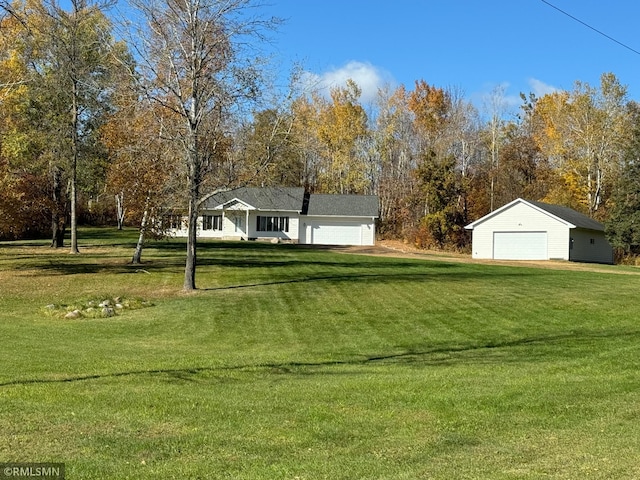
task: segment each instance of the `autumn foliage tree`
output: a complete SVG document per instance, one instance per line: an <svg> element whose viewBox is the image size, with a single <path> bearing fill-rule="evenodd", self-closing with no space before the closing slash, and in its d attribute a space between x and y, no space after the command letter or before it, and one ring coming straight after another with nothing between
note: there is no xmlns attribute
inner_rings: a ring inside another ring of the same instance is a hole
<svg viewBox="0 0 640 480"><path fill-rule="evenodd" d="M379 91L377 101L377 115L375 121L375 128L372 132L372 142L376 164L373 191L377 193L380 203L380 223L378 231L390 237L403 237L411 231L415 216L412 211L412 200L415 196L417 181L413 173L417 165L418 149L417 133L412 114L408 107L408 92L403 85L392 91L388 88Z"/></svg>
<svg viewBox="0 0 640 480"><path fill-rule="evenodd" d="M55 244L60 245L78 193L102 197L104 184L118 200L121 220L139 225L142 239L161 208L174 207L187 218L188 230L184 290L195 289L196 240L200 207L213 192L242 185L300 186L313 193L376 194L380 200L379 233L388 238L399 238L425 247L464 250L471 242L463 226L518 197L569 206L607 223L611 237L633 255L635 150L637 114L625 88L612 73L604 74L597 88L578 81L570 91L559 90L539 97L524 95L518 116L506 111L504 91L496 89L485 117L459 91L418 80L412 88L386 86L380 89L375 104L363 106L360 87L353 79L325 91L312 88L289 95L286 102L255 103L265 93L262 72L264 58L252 50L278 22L254 17L254 0L130 0L129 5L138 12L130 16L128 46L133 54L113 39L103 3L72 0L67 11L51 0L0 1L0 157L0 235L16 236L42 229L43 218L49 216Z"/></svg>
<svg viewBox="0 0 640 480"><path fill-rule="evenodd" d="M629 141L624 152L624 156L619 177L610 200L610 213L605 223L607 235L617 252L619 258L623 259L640 256L640 104L631 101L627 107L627 112L631 127L629 133Z"/></svg>
<svg viewBox="0 0 640 480"><path fill-rule="evenodd" d="M363 193L366 186L366 168L356 149L359 140L367 134L367 115L358 100L362 92L355 82L348 80L345 87L336 87L331 90L331 101L323 104L319 113L317 135L323 149L324 155L326 161L320 170L318 180L319 190L325 193Z"/></svg>
<svg viewBox="0 0 640 480"><path fill-rule="evenodd" d="M0 213L0 238L19 238L26 235L42 235L48 226L46 220L51 207L48 194L49 193L46 163L41 159L44 146L42 140L35 127L36 119L33 110L33 90L28 80L28 65L25 59L29 57L24 39L26 33L23 25L16 15L6 15L0 18Z"/></svg>
<svg viewBox="0 0 640 480"><path fill-rule="evenodd" d="M112 71L115 66L112 56L117 47L111 35L111 25L104 12L105 4L91 3L86 0L70 0L71 11L63 10L57 3L45 0L40 3L28 4L27 19L35 17L34 36L41 53L37 68L43 88L43 94L53 108L49 109L49 123L63 141L57 143L68 172L70 191L71 253L78 253L77 235L78 169L81 162L89 163L87 156L94 154L93 142L97 139L94 135L107 103Z"/></svg>
<svg viewBox="0 0 640 480"><path fill-rule="evenodd" d="M293 105L294 121L292 128L292 144L297 152L302 173L302 182L308 190L320 193L359 194L367 192L370 185L370 181L367 172L368 168L361 147L368 135L368 119L363 107L358 103L362 91L353 80L347 80L345 87L335 87L330 90L330 98L325 97L316 92L303 96Z"/></svg>
<svg viewBox="0 0 640 480"><path fill-rule="evenodd" d="M21 103L28 106L20 131L20 147L23 151L28 148L32 164L31 172L36 174L35 164L39 167L46 163L51 180L53 245L61 247L68 202L71 228L71 253L78 253L77 236L79 178L88 179L98 162L103 160L96 132L103 116L110 104L109 96L118 64L112 60L126 48L111 36L112 26L104 11L108 4L84 0L69 0L69 11L53 0L28 0L24 2L0 2L0 7L10 15L13 48L4 43L2 54L13 60L12 70L20 75L12 80L14 86L17 81L26 86L18 93ZM64 182L69 184L68 194L64 194Z"/></svg>
<svg viewBox="0 0 640 480"><path fill-rule="evenodd" d="M179 164L176 160L178 153L173 144L163 137L163 130L172 123L172 117L166 118L166 112L157 105L136 97L134 89L132 94L122 96L120 106L102 127L101 134L112 161L109 168L106 181L108 191L115 197L120 218L119 222L125 223L125 218L139 227L139 237L132 259L132 264L140 263L144 243L147 236L160 236L164 234L161 218L162 210L172 203L173 199L171 195L177 188L175 180L177 173L176 168Z"/></svg>
<svg viewBox="0 0 640 480"><path fill-rule="evenodd" d="M464 244L464 223L463 204L459 201L463 196L462 172L458 167L454 154L455 136L450 134L454 108L450 92L430 85L423 81L418 81L414 91L409 95L408 106L414 116L414 120L420 143L419 161L415 171L415 175L419 185L419 197L416 198L417 206L421 211L420 229L417 233L416 243L428 247L443 248L446 244L457 248Z"/></svg>
<svg viewBox="0 0 640 480"><path fill-rule="evenodd" d="M602 74L599 89L578 81L571 92L559 92L542 97L537 103L535 110L537 124L536 139L540 148L547 156L563 182L552 185L547 196L548 201L563 204L582 211L592 216L602 218L601 207L605 205L614 187L631 129L626 104L626 90L612 74Z"/></svg>
<svg viewBox="0 0 640 480"><path fill-rule="evenodd" d="M172 139L182 147L182 161L186 178L187 255L183 288L188 291L196 288L195 278L197 261L197 220L202 197L201 188L213 159L220 158L217 142L225 138L226 116L245 102L255 98L259 91L260 69L242 49L248 38L261 39L264 32L274 26L274 21L250 16L248 10L252 5L251 0L133 0L129 3L136 11L137 23L131 25L131 42L140 60L133 75L138 80L148 98L180 119L171 133Z"/></svg>

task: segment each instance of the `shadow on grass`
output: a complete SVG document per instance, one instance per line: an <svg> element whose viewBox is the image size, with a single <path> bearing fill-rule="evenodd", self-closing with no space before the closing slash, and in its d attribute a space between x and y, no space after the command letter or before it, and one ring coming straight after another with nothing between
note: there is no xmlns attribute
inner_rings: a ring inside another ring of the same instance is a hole
<svg viewBox="0 0 640 480"><path fill-rule="evenodd" d="M148 261L138 264L125 263L120 259L115 259L111 262L97 262L84 261L80 258L74 257L67 259L58 258L45 260L41 259L36 260L24 258L22 262L17 262L12 266L12 270L34 270L33 276L46 275L68 275L101 273L124 274L137 273L142 270L149 272L176 269L184 269L184 259L168 259ZM215 266L246 269L268 268L305 267L312 265L319 267L354 269L371 269L386 270L406 267L406 264L384 263L316 261L290 260L279 260L256 257L258 258L232 259L221 258L198 260L198 267ZM454 265L440 264L433 263L428 269L438 268L439 269L456 267ZM223 288L237 288L231 286ZM242 286L255 286L251 284Z"/></svg>
<svg viewBox="0 0 640 480"><path fill-rule="evenodd" d="M205 291L219 291L255 288L269 286L292 284L301 284L315 282L333 282L337 283L346 282L386 282L438 280L438 281L479 279L485 277L494 277L496 274L489 273L462 271L436 272L432 271L427 272L405 273L375 273L309 276L302 278L293 278L269 281L217 287L201 288L198 290ZM526 274L518 273L508 274L500 273L501 278L516 277L521 278Z"/></svg>
<svg viewBox="0 0 640 480"><path fill-rule="evenodd" d="M115 227L81 227L78 232L78 245L81 250L84 247L97 247L122 246L134 248L137 240L138 233L138 229L129 227L119 230ZM45 248L49 249L53 252L67 252L70 248L70 230L65 231L64 246L56 248L51 247L51 238L40 238L17 240L0 241L0 248L12 249L25 248Z"/></svg>
<svg viewBox="0 0 640 480"><path fill-rule="evenodd" d="M205 274L212 267L232 268L240 270L271 269L265 282L249 282L237 285L225 285L207 288L206 281L197 282L203 284L200 291L213 291L321 281L351 281L424 280L434 275L447 274L453 279L482 278L498 273L474 266L443 261L431 261L427 263L409 259L389 258L377 258L361 255L344 255L330 252L350 252L350 248L240 241L201 240L198 244L198 269ZM43 251L37 255L23 255L13 256L2 267L7 270L22 271L24 276L88 275L97 274L180 273L185 267L185 238L152 241L146 246L142 264L132 265L129 257L119 253L107 253L70 255L63 251L40 247ZM84 241L95 241L97 247L124 246L132 237L132 231L97 229L82 231ZM532 271L520 269L517 275L533 275ZM498 274L502 276L516 275L502 271ZM535 275L542 275L543 271L537 271ZM331 272L335 269L340 269L336 274Z"/></svg>
<svg viewBox="0 0 640 480"><path fill-rule="evenodd" d="M467 345L441 346L423 350L379 355L371 355L353 359L319 361L315 362L286 362L264 363L230 366L181 368L177 369L152 369L74 376L59 378L19 379L0 382L0 387L42 384L61 384L111 378L152 375L165 375L181 381L194 381L195 376L205 373L219 373L233 371L249 371L264 370L279 374L304 375L318 374L309 369L343 366L360 366L385 363L422 366L445 366L469 363L490 363L486 354L480 360L478 356L455 356L458 354L491 352L493 350L514 348L526 346L566 346L567 342L577 343L592 342L596 340L622 338L635 338L640 340L640 330L628 331L614 331L590 331L524 338L507 341L489 342L485 344ZM503 356L497 356L492 359L493 363L504 363L510 361ZM524 358L531 362L531 356L528 352L526 355L519 355L511 361Z"/></svg>
<svg viewBox="0 0 640 480"><path fill-rule="evenodd" d="M67 258L62 258L56 254L54 258L46 259L41 258L35 259L27 257L19 261L12 262L12 265L7 268L18 272L23 271L25 276L39 277L44 276L55 276L82 275L103 273L110 274L124 274L147 273L151 270L161 271L176 268L184 268L184 262L175 262L169 261L158 264L144 264L134 265L130 263L125 263L121 257L117 257L109 259L104 259L100 262L94 262L81 257L71 256Z"/></svg>
<svg viewBox="0 0 640 480"><path fill-rule="evenodd" d="M198 288L202 291L226 290L276 285L323 281L423 280L433 276L446 274L451 278L464 279L481 278L498 275L503 276L544 275L543 271L526 271L520 268L517 272L495 271L463 264L435 261L425 262L394 258L378 258L374 260L370 257L358 255L312 255L313 252L324 251L326 248L291 245L276 245L253 242L205 242L198 259L197 266L205 275L209 266L242 270L261 270L270 269L267 281ZM179 273L184 269L184 258L168 252L179 245L181 250L184 245L169 241L158 249L167 254L159 257L156 251L140 264L133 265L121 256L113 255L96 257L92 256L58 254L17 257L6 268L17 271L25 271L24 275L35 276L156 273L168 272ZM303 255L287 255L293 252ZM332 273L333 269L341 272Z"/></svg>

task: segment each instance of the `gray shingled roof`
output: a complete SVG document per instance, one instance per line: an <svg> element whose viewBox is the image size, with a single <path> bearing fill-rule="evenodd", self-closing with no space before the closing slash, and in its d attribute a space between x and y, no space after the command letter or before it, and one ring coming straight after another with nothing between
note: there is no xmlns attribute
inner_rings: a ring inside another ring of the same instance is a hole
<svg viewBox="0 0 640 480"><path fill-rule="evenodd" d="M213 209L237 198L257 209L264 211L291 211L300 212L305 215L328 216L378 217L378 197L371 195L340 195L318 194L305 195L304 188L292 187L244 187L218 193L207 199L203 206L204 209Z"/></svg>
<svg viewBox="0 0 640 480"><path fill-rule="evenodd" d="M582 228L599 231L604 231L604 225L597 221L585 215L570 208L561 206L548 204L540 202L528 201L533 205L557 217L574 225L578 228Z"/></svg>
<svg viewBox="0 0 640 480"><path fill-rule="evenodd" d="M203 207L206 209L212 209L218 206L226 203L236 198L250 205L259 210L268 211L302 211L304 196L304 188L284 187L266 187L262 188L252 187L243 187L236 189L219 193L207 199Z"/></svg>
<svg viewBox="0 0 640 480"><path fill-rule="evenodd" d="M340 195L318 194L310 194L306 215L329 216L346 216L369 217L378 217L379 204L377 196L369 195Z"/></svg>

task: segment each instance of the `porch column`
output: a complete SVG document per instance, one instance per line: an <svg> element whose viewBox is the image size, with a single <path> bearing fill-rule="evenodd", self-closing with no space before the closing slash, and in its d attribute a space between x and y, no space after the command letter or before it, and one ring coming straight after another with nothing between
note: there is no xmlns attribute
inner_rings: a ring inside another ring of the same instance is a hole
<svg viewBox="0 0 640 480"><path fill-rule="evenodd" d="M225 227L226 211L223 207L222 211L221 228L221 235L220 239L223 240L224 240L225 236Z"/></svg>
<svg viewBox="0 0 640 480"><path fill-rule="evenodd" d="M245 212L245 218L246 232L246 236L245 240L249 240L249 209L246 209Z"/></svg>

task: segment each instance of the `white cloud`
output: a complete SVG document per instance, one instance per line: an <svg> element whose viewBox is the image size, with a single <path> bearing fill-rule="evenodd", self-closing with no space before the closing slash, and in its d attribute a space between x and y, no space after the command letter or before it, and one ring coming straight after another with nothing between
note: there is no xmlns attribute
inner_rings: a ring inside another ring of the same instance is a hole
<svg viewBox="0 0 640 480"><path fill-rule="evenodd" d="M480 110L486 113L491 112L496 109L507 115L512 115L516 113L522 105L523 101L519 94L521 90L516 93L509 82L505 81L499 84L487 84L483 85L483 91L472 95L471 102L477 105L481 105ZM551 93L558 91L559 89L540 80L531 77L527 82L529 89L522 92L528 96L529 92L533 93L538 98Z"/></svg>
<svg viewBox="0 0 640 480"><path fill-rule="evenodd" d="M540 80L531 77L528 81L530 87L535 96L539 98L547 94L551 94L559 90L557 88L551 85L545 83Z"/></svg>
<svg viewBox="0 0 640 480"><path fill-rule="evenodd" d="M318 91L328 98L331 88L342 87L346 85L347 80L351 79L358 85L362 92L360 99L362 104L372 102L376 97L379 88L387 84L391 84L395 83L391 75L369 63L355 61L351 61L343 66L320 74L307 72L303 82L308 88Z"/></svg>
<svg viewBox="0 0 640 480"><path fill-rule="evenodd" d="M472 96L471 102L478 105L481 112L488 116L496 114L503 116L510 116L514 113L522 102L518 94L513 94L509 92L511 86L509 82L505 81L499 84L485 84L481 93Z"/></svg>

